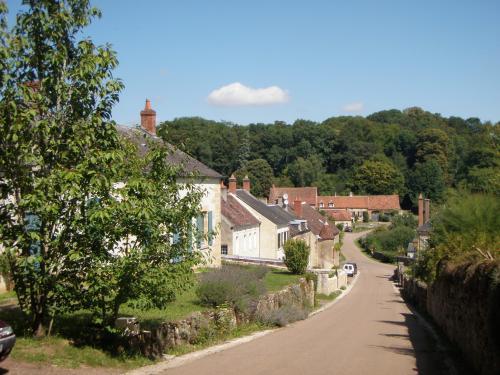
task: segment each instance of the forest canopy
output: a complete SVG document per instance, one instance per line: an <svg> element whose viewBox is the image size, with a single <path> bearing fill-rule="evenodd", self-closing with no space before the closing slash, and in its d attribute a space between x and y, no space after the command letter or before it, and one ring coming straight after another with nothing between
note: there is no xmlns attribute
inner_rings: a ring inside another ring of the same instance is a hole
<svg viewBox="0 0 500 375"><path fill-rule="evenodd" d="M342 116L329 118L321 123L300 119L291 124L278 121L271 124L252 124L243 126L225 122L212 121L197 117L179 118L161 123L158 132L164 139L179 146L194 157L227 176L236 171L248 171L248 163L258 159L261 168L272 171L272 175L265 173L269 181L260 181L258 185L317 186L321 195L346 194L351 191L357 194L399 194L404 208L414 208L419 192L436 202L443 201L447 188L465 188L474 192L488 192L500 195L500 174L499 123L482 122L477 118L444 117L417 107L413 107L402 111L394 109L377 112L365 117ZM262 195L261 189L255 194Z"/></svg>

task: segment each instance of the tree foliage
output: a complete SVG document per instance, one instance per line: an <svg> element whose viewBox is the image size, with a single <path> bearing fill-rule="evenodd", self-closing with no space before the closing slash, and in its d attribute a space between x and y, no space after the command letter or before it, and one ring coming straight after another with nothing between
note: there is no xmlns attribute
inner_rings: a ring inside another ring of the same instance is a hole
<svg viewBox="0 0 500 375"><path fill-rule="evenodd" d="M269 164L265 159L256 159L246 162L244 167L238 170L235 174L238 180L239 184L241 184L246 175L250 179L251 185L251 192L254 196L259 197L267 197L273 182L273 173L272 169Z"/></svg>
<svg viewBox="0 0 500 375"><path fill-rule="evenodd" d="M188 184L180 188L175 182L178 171L165 163L166 148L157 143L151 145L151 152L138 158L133 145L121 140L111 119L111 111L123 86L111 73L118 63L115 52L108 46L96 46L90 39L82 37L83 31L100 12L84 0L42 0L27 2L19 14L13 30L6 30L4 4L0 1L0 50L1 58L0 103L0 169L1 175L0 238L8 256L20 306L32 319L33 333L43 335L48 320L64 312L87 308L94 312L99 324L109 324L117 314L120 305L134 299L139 304L161 307L173 297L174 292L187 283L191 265L199 261L188 248L192 218L197 215L201 193ZM176 242L171 244L172 233L176 235Z"/></svg>
<svg viewBox="0 0 500 375"><path fill-rule="evenodd" d="M307 268L310 250L309 246L307 245L305 241L292 239L287 241L284 245L285 258L284 262L287 267L289 271L295 274L304 274Z"/></svg>
<svg viewBox="0 0 500 375"><path fill-rule="evenodd" d="M400 171L395 168L392 164L385 162L367 160L357 169L353 177L352 187L354 191L358 193L374 195L379 194L397 194L403 192L404 184L404 178Z"/></svg>
<svg viewBox="0 0 500 375"><path fill-rule="evenodd" d="M241 167L241 160L265 159L272 168L275 185L318 186L320 194L348 194L352 187L383 194L400 193L403 209L416 208L418 193L423 192L434 200L442 200L446 189L467 186L474 190L496 191L498 184L495 172L500 162L499 138L500 134L499 126L476 119L464 119L454 116L447 118L414 107L403 111L391 110L374 113L366 118L342 116L329 118L320 123L300 119L291 124L280 122L242 126L194 118L180 118L162 124L162 136L173 143L184 145L187 152L224 174L229 175ZM359 169L367 162L376 163L380 168L366 170L376 178L376 172L390 171L389 178L375 181L366 187ZM370 191L372 185L377 189Z"/></svg>

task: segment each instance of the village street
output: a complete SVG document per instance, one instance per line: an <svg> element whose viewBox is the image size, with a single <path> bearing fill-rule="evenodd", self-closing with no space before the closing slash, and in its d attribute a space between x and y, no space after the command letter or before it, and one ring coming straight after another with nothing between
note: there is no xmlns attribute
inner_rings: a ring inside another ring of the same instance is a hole
<svg viewBox="0 0 500 375"><path fill-rule="evenodd" d="M354 287L348 295L330 308L306 320L297 323L245 344L188 363L180 367L167 370L167 374L228 374L235 375L258 374L343 374L446 374L443 359L437 351L432 337L420 324L416 316L410 311L389 279L395 266L379 263L366 257L356 247L353 241L362 234L346 233L343 251L348 260L356 262L360 271L359 278Z"/></svg>

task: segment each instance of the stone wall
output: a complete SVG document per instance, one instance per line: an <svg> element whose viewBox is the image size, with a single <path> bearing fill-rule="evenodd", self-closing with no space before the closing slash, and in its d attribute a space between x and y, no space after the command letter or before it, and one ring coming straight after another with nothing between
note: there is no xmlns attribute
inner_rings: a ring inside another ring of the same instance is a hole
<svg viewBox="0 0 500 375"><path fill-rule="evenodd" d="M500 261L489 261L476 264L467 263L458 266L444 265L434 283L429 287L422 283L403 277L403 295L423 311L427 313L441 329L452 343L460 349L468 363L472 366L477 374L486 375L500 374Z"/></svg>
<svg viewBox="0 0 500 375"><path fill-rule="evenodd" d="M202 335L206 335L209 330L213 330L230 332L238 325L251 321L259 314L279 309L281 306L294 304L305 307L313 307L315 294L313 281L307 281L301 278L298 284L289 286L280 291L263 296L257 301L248 315L237 315L232 308L219 308L211 311L194 313L185 319L173 322L164 322L152 331L141 330L137 323L131 319L133 325L129 328L125 322L124 329L122 349L131 352L139 352L143 355L150 358L159 358L168 350L180 345L196 343Z"/></svg>
<svg viewBox="0 0 500 375"><path fill-rule="evenodd" d="M335 291L340 289L344 286L347 286L347 274L343 270L339 270L335 271L330 269L328 270L323 270L315 269L310 271L314 273L318 276L317 280L317 284L316 293L322 294L329 295Z"/></svg>

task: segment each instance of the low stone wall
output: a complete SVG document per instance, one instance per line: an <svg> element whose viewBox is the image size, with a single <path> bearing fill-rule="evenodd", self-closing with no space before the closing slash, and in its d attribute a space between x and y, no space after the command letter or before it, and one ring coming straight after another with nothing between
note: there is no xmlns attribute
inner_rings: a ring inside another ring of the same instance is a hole
<svg viewBox="0 0 500 375"><path fill-rule="evenodd" d="M317 282L316 293L322 294L329 295L337 290L341 289L343 286L347 286L347 274L343 270L339 270L335 271L330 269L326 270L314 269L310 271L317 275Z"/></svg>
<svg viewBox="0 0 500 375"><path fill-rule="evenodd" d="M164 322L152 331L141 330L137 323L133 322L130 328L125 324L121 327L125 327L123 338L123 350L131 352L139 352L143 355L150 358L159 358L168 350L179 345L196 343L199 338L210 330L224 331L229 332L238 325L254 319L256 315L275 310L285 305L293 304L305 307L313 307L315 294L313 281L307 281L301 278L298 284L289 286L280 291L263 296L255 303L248 316L236 314L232 308L219 308L212 311L194 313L185 319L173 322Z"/></svg>
<svg viewBox="0 0 500 375"><path fill-rule="evenodd" d="M475 264L468 263L457 266L444 265L434 283L430 287L403 276L402 284L404 297L413 303L422 311L426 312L442 330L453 344L458 347L477 374L486 375L500 374L500 261L491 261Z"/></svg>

